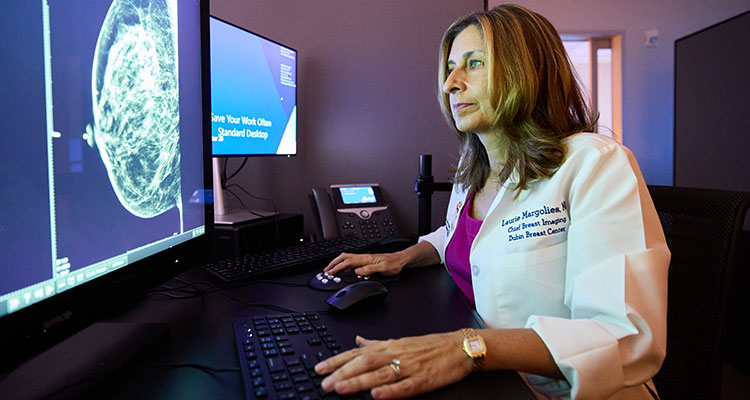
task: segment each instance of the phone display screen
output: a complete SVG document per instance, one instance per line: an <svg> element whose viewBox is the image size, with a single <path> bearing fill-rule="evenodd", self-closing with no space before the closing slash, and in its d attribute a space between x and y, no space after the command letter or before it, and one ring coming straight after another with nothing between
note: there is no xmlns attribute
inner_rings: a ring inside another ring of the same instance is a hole
<svg viewBox="0 0 750 400"><path fill-rule="evenodd" d="M373 188L370 186L350 186L348 187L340 187L339 189L341 196L342 202L347 205L352 204L371 204L377 202Z"/></svg>

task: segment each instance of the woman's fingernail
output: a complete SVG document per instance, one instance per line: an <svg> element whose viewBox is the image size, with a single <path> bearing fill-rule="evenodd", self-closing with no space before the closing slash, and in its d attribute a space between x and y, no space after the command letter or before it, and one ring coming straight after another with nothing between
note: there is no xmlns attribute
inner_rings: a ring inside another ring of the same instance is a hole
<svg viewBox="0 0 750 400"><path fill-rule="evenodd" d="M316 364L314 368L317 373L322 373L326 370L327 366L327 362L323 361Z"/></svg>

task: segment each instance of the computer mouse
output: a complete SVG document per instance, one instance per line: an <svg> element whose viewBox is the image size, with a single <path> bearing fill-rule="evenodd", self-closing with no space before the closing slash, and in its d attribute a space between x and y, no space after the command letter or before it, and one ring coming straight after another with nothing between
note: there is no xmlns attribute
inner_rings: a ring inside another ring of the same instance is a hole
<svg viewBox="0 0 750 400"><path fill-rule="evenodd" d="M371 307L383 303L388 293L388 289L381 283L369 280L370 281L362 281L351 284L339 290L327 299L326 303L338 310L346 311L356 309L361 309Z"/></svg>
<svg viewBox="0 0 750 400"><path fill-rule="evenodd" d="M395 281L399 279L400 275L390 275L388 276L377 273L367 276L361 276L356 274L353 269L346 269L348 270L341 271L335 275L331 275L327 273L323 272L318 273L308 281L308 286L314 289L318 290L335 292L349 285L357 282L370 280L382 283L387 283Z"/></svg>

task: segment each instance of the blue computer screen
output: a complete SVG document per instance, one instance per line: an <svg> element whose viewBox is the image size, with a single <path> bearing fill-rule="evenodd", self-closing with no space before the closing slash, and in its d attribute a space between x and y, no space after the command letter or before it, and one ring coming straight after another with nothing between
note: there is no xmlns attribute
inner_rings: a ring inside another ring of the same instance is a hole
<svg viewBox="0 0 750 400"><path fill-rule="evenodd" d="M216 18L212 17L210 21L211 47L211 74L212 146L214 156L243 155L296 155L296 119L297 51Z"/></svg>
<svg viewBox="0 0 750 400"><path fill-rule="evenodd" d="M342 200L344 204L360 204L375 203L376 199L373 188L370 186L359 186L357 187L340 187L339 190L341 194Z"/></svg>

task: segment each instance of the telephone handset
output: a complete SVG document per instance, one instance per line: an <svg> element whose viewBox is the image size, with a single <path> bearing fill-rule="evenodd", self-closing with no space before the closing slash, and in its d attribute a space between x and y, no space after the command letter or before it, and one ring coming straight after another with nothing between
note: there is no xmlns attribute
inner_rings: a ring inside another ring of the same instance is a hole
<svg viewBox="0 0 750 400"><path fill-rule="evenodd" d="M356 236L377 242L391 236L398 235L398 229L389 210L388 205L384 202L382 193L378 184L350 184L346 185L330 185L330 192L323 188L314 188L309 196L312 211L315 218L316 232L318 237L327 240L342 236Z"/></svg>

